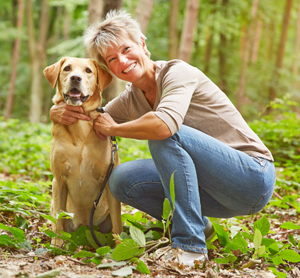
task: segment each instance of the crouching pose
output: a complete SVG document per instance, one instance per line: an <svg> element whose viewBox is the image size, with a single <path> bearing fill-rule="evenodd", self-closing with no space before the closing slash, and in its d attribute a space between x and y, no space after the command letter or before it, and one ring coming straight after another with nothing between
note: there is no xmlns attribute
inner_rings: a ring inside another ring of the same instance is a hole
<svg viewBox="0 0 300 278"><path fill-rule="evenodd" d="M272 155L256 134L250 128L237 110L224 93L206 76L198 69L180 60L162 61L152 61L146 46L145 39L136 21L128 14L123 11L113 11L102 21L86 30L84 38L86 47L94 59L104 68L116 77L128 82L124 91L117 97L106 105L105 109L107 113L99 115L94 122L94 128L100 138L104 139L112 135L129 138L148 140L152 159L127 162L116 167L109 180L110 190L116 199L149 214L157 219L161 219L164 199L168 198L171 204L170 189L170 178L174 172L175 194L175 210L172 221L172 247L181 249L182 262L186 265L193 265L195 260L205 260L206 242L213 235L214 229L207 217L227 218L240 215L247 215L256 213L264 207L272 196L275 180L275 172ZM70 107L63 103L52 107L50 115L53 120L72 123L78 119L89 120L78 107Z"/></svg>

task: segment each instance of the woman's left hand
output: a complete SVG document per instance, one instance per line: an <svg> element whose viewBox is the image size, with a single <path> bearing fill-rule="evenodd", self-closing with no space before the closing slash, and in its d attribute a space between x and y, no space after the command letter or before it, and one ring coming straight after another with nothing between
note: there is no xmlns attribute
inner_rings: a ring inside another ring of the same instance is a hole
<svg viewBox="0 0 300 278"><path fill-rule="evenodd" d="M94 129L99 138L106 140L107 138L107 136L112 136L115 134L110 134L110 130L113 125L117 125L117 124L108 113L102 113L104 114L99 114L95 120L94 121Z"/></svg>

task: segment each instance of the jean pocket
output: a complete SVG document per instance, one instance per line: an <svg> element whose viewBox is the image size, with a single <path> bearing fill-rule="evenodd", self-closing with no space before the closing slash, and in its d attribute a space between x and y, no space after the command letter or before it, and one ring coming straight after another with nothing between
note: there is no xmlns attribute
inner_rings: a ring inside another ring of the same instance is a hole
<svg viewBox="0 0 300 278"><path fill-rule="evenodd" d="M249 215L255 214L256 213L262 210L267 204L271 198L272 197L275 186L275 182L274 182L272 187L263 195L261 197L257 203L251 208Z"/></svg>

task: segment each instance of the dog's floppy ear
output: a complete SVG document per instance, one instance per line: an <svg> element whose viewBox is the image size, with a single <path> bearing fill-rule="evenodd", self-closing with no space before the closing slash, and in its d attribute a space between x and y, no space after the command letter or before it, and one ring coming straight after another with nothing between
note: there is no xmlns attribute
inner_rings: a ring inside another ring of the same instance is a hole
<svg viewBox="0 0 300 278"><path fill-rule="evenodd" d="M93 61L97 69L97 76L98 82L100 89L101 92L109 85L112 79L111 73L110 75L106 70L104 70L95 60Z"/></svg>
<svg viewBox="0 0 300 278"><path fill-rule="evenodd" d="M66 58L66 56L59 61L54 64L51 65L45 68L43 72L44 74L44 75L51 85L53 89L54 88L57 82L60 71L61 65L65 62Z"/></svg>

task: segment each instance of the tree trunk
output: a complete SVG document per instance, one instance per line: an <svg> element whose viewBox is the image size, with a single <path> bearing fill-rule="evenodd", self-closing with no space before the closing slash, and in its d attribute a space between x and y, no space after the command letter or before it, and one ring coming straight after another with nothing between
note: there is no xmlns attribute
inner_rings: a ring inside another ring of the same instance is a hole
<svg viewBox="0 0 300 278"><path fill-rule="evenodd" d="M290 15L292 7L293 0L287 0L286 3L285 11L283 19L281 34L279 46L277 56L276 65L273 74L273 76L269 92L269 97L270 101L273 101L276 97L277 94L276 89L277 85L278 87L278 82L280 77L280 73L279 72L282 66L283 59L286 41L287 37ZM269 108L267 112L269 113L271 108Z"/></svg>
<svg viewBox="0 0 300 278"><path fill-rule="evenodd" d="M219 86L221 90L225 93L227 92L226 75L227 72L226 67L226 58L227 38L225 34L221 31L220 35L219 52ZM222 3L222 8L225 12L225 16L227 17L226 9L227 9L228 0L223 0Z"/></svg>
<svg viewBox="0 0 300 278"><path fill-rule="evenodd" d="M213 44L213 28L208 27L206 31L206 37L205 41L206 41L205 45L204 60L205 61L204 72L207 75L209 75L210 63L211 55Z"/></svg>
<svg viewBox="0 0 300 278"><path fill-rule="evenodd" d="M118 10L122 8L122 0L104 0L103 13L103 15L105 15L111 10Z"/></svg>
<svg viewBox="0 0 300 278"><path fill-rule="evenodd" d="M258 57L260 41L261 41L261 36L262 32L263 24L262 20L259 19L257 22L256 31L253 46L251 58L251 63L255 63L257 61Z"/></svg>
<svg viewBox="0 0 300 278"><path fill-rule="evenodd" d="M15 86L15 82L17 74L17 66L20 52L21 38L22 37L17 37L19 38L16 38L13 50L12 64L12 68L10 82L10 88L9 93L6 100L6 106L4 118L6 119L10 118L13 104L13 99ZM17 26L17 30L20 36L23 23L24 7L24 5L23 0L18 0L18 9Z"/></svg>
<svg viewBox="0 0 300 278"><path fill-rule="evenodd" d="M179 53L179 58L188 63L190 60L193 44L193 34L197 21L198 12L200 4L200 0L187 0L186 8L186 12L183 29L181 37L181 41Z"/></svg>
<svg viewBox="0 0 300 278"><path fill-rule="evenodd" d="M63 14L63 6L58 6L57 8L57 12L55 16L55 20L53 30L54 28L54 34L52 38L51 39L51 45L57 45L59 42L59 40L61 29L60 27L61 25ZM45 117L45 122L48 122L49 120L49 114L50 108L52 104L53 88L52 90L51 86L47 86L46 92L45 103L43 111L45 111L43 113ZM52 55L51 56L50 60L55 61L57 61L58 57L56 53Z"/></svg>
<svg viewBox="0 0 300 278"><path fill-rule="evenodd" d="M154 2L154 0L140 0L135 12L135 17L140 24L140 27L143 34L146 34L147 27L150 19Z"/></svg>
<svg viewBox="0 0 300 278"><path fill-rule="evenodd" d="M33 7L32 0L27 0L27 13L28 35L29 50L31 63L31 92L30 115L30 121L33 123L40 122L42 114L43 98L43 69L45 65L46 55L45 51L46 47L45 45L48 32L49 8L47 0L43 0L42 4L42 8L40 18L40 25L38 42L36 42L34 32Z"/></svg>
<svg viewBox="0 0 300 278"><path fill-rule="evenodd" d="M295 54L293 66L293 75L294 79L293 88L296 89L298 88L296 80L298 73L298 63L300 47L300 5L298 6L297 21L296 26L295 43L295 50L294 52Z"/></svg>
<svg viewBox="0 0 300 278"><path fill-rule="evenodd" d="M169 28L169 58L170 60L175 59L178 57L178 25L179 5L179 0L172 0L170 4L170 9Z"/></svg>
<svg viewBox="0 0 300 278"><path fill-rule="evenodd" d="M64 22L63 29L63 40L66 41L69 39L70 23L70 14L66 7L65 8Z"/></svg>
<svg viewBox="0 0 300 278"><path fill-rule="evenodd" d="M244 100L244 92L246 84L246 78L247 68L250 56L250 49L252 40L251 37L252 37L253 23L257 13L259 2L259 0L253 0L252 4L251 15L251 21L248 28L248 31L246 32L244 40L245 40L245 49L243 52L242 63L241 68L241 72L239 84L239 88L237 94L237 109L241 112Z"/></svg>
<svg viewBox="0 0 300 278"><path fill-rule="evenodd" d="M88 8L89 13L88 24L89 26L94 23L101 20L102 16L103 6L103 0L90 0L90 2ZM85 51L85 58L91 58L90 53L89 55L88 51Z"/></svg>
<svg viewBox="0 0 300 278"><path fill-rule="evenodd" d="M116 77L113 77L112 81L108 87L104 90L103 95L104 101L102 105L104 106L104 104L105 104L116 97L117 97L118 93L117 88L117 83L118 81ZM111 10L118 10L122 8L122 0L104 0L103 12L103 16L104 16Z"/></svg>

